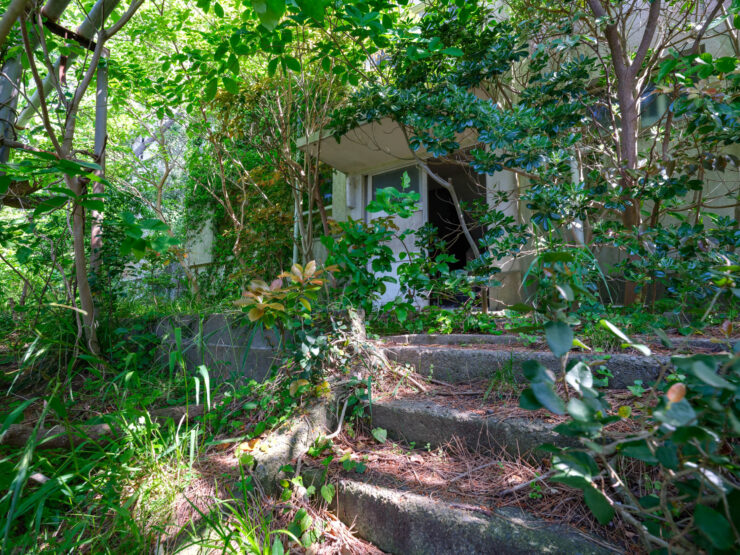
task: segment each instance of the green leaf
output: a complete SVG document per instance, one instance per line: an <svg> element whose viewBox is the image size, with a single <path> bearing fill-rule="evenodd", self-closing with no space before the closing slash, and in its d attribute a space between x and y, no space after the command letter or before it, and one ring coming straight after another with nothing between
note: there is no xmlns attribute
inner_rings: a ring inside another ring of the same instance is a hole
<svg viewBox="0 0 740 555"><path fill-rule="evenodd" d="M280 58L275 58L271 59L268 64L267 69L268 76L272 77L275 74Z"/></svg>
<svg viewBox="0 0 740 555"><path fill-rule="evenodd" d="M740 529L740 489L735 489L731 490L733 491L727 495L727 499L729 507L730 516L733 523L736 529Z"/></svg>
<svg viewBox="0 0 740 555"><path fill-rule="evenodd" d="M578 392L581 392L582 387L593 388L593 376L589 367L582 362L578 361L572 367L566 374L566 382Z"/></svg>
<svg viewBox="0 0 740 555"><path fill-rule="evenodd" d="M722 57L715 60L714 66L717 70L722 73L730 73L734 71L737 64L737 58L733 57Z"/></svg>
<svg viewBox="0 0 740 555"><path fill-rule="evenodd" d="M574 419L583 422L588 422L592 420L594 412L591 408L578 398L571 398L567 405L567 411Z"/></svg>
<svg viewBox="0 0 740 555"><path fill-rule="evenodd" d="M222 81L226 90L231 94L236 95L240 93L239 83L235 80L231 78L226 77L222 77Z"/></svg>
<svg viewBox="0 0 740 555"><path fill-rule="evenodd" d="M656 419L670 426L674 427L685 426L696 419L696 413L685 398L676 403L668 403L669 406L656 409L653 413Z"/></svg>
<svg viewBox="0 0 740 555"><path fill-rule="evenodd" d="M717 374L717 360L713 357L705 355L696 355L688 357L682 357L676 356L671 359L674 365L679 369L695 377L704 383L713 387L734 391L735 387L721 376Z"/></svg>
<svg viewBox="0 0 740 555"><path fill-rule="evenodd" d="M296 0L296 3L304 14L308 17L316 20L319 22L323 21L325 11L327 3L327 0Z"/></svg>
<svg viewBox="0 0 740 555"><path fill-rule="evenodd" d="M704 505L697 505L694 514L694 521L699 529L711 542L717 549L728 549L732 547L734 539L734 535L731 526L723 515L717 511Z"/></svg>
<svg viewBox="0 0 740 555"><path fill-rule="evenodd" d="M34 397L23 402L10 412L3 422L0 428L0 441L6 432L13 423L22 415L24 410L38 399Z"/></svg>
<svg viewBox="0 0 740 555"><path fill-rule="evenodd" d="M408 314L408 310L404 307L396 307L395 309L395 313L399 321L399 322L404 323L407 318Z"/></svg>
<svg viewBox="0 0 740 555"><path fill-rule="evenodd" d="M286 7L284 0L252 0L252 6L260 21L261 25L270 31L274 30L280 21L285 11Z"/></svg>
<svg viewBox="0 0 740 555"><path fill-rule="evenodd" d="M519 406L526 410L537 410L542 408L542 404L538 401L534 394L533 390L528 388L523 391L519 399Z"/></svg>
<svg viewBox="0 0 740 555"><path fill-rule="evenodd" d="M554 383L555 379L551 371L536 360L527 360L522 363L522 368L525 378L532 382L541 382Z"/></svg>
<svg viewBox="0 0 740 555"><path fill-rule="evenodd" d="M653 330L656 335L663 346L667 348L672 349L673 347L673 343L667 335L662 329L653 327Z"/></svg>
<svg viewBox="0 0 740 555"><path fill-rule="evenodd" d="M214 9L214 14L219 18L223 18L224 16L224 11L220 3L216 2L213 7Z"/></svg>
<svg viewBox="0 0 740 555"><path fill-rule="evenodd" d="M271 555L284 555L285 551L282 543L280 539L279 538L275 538L272 545L271 551Z"/></svg>
<svg viewBox="0 0 740 555"><path fill-rule="evenodd" d="M560 358L569 352L573 343L573 332L569 325L564 322L558 321L552 321L545 324L545 332L548 345L550 349L556 357Z"/></svg>
<svg viewBox="0 0 740 555"><path fill-rule="evenodd" d="M604 525L610 522L613 518L615 513L614 509L604 495L598 490L592 486L584 488L584 498L588 506L601 525Z"/></svg>
<svg viewBox="0 0 740 555"><path fill-rule="evenodd" d="M664 445L660 445L656 450L656 456L661 465L672 470L676 470L679 465L678 455L676 446L672 442L668 441Z"/></svg>
<svg viewBox="0 0 740 555"><path fill-rule="evenodd" d="M5 174L0 176L0 196L6 194L9 188L9 187L13 180L9 175Z"/></svg>
<svg viewBox="0 0 740 555"><path fill-rule="evenodd" d="M205 88L204 95L203 99L205 103L212 101L215 97L217 93L218 87L218 78L212 78L207 84Z"/></svg>
<svg viewBox="0 0 740 555"><path fill-rule="evenodd" d="M46 199L38 204L34 211L34 216L47 212L54 210L63 206L67 203L69 197L63 196L57 196Z"/></svg>
<svg viewBox="0 0 740 555"><path fill-rule="evenodd" d="M618 337L624 342L627 343L632 344L632 342L627 335L624 334L620 329L615 326L610 322L606 320L602 319L599 323L601 326L605 328Z"/></svg>
<svg viewBox="0 0 740 555"><path fill-rule="evenodd" d="M565 406L561 398L554 391L551 383L543 382L532 382L531 387L532 391L536 399L547 409L556 414L560 415L565 413Z"/></svg>
<svg viewBox="0 0 740 555"><path fill-rule="evenodd" d="M641 440L623 444L621 450L623 455L651 464L655 464L659 461L650 449L645 440Z"/></svg>
<svg viewBox="0 0 740 555"><path fill-rule="evenodd" d="M373 437L380 443L385 443L387 439L387 430L386 430L382 428L378 427L373 429L371 433L372 433Z"/></svg>
<svg viewBox="0 0 740 555"><path fill-rule="evenodd" d="M32 249L26 246L20 246L16 252L16 258L20 264L25 264L33 253Z"/></svg>
<svg viewBox="0 0 740 555"><path fill-rule="evenodd" d="M635 349L645 356L651 356L651 350L646 345L633 343L623 343L621 348L631 348Z"/></svg>
<svg viewBox="0 0 740 555"><path fill-rule="evenodd" d="M85 199L80 201L80 204L87 209L100 212L103 212L105 208L105 205L103 201L98 199Z"/></svg>
<svg viewBox="0 0 740 555"><path fill-rule="evenodd" d="M299 61L295 58L291 56L285 56L284 59L286 67L291 70L295 72L301 72L301 65Z"/></svg>
<svg viewBox="0 0 740 555"><path fill-rule="evenodd" d="M455 47L450 47L442 50L441 53L447 55L456 57L460 57L463 56L464 52L459 48Z"/></svg>
<svg viewBox="0 0 740 555"><path fill-rule="evenodd" d="M331 503L334 497L335 493L335 486L332 484L326 484L321 487L320 493L321 493L322 498L326 501L327 505Z"/></svg>

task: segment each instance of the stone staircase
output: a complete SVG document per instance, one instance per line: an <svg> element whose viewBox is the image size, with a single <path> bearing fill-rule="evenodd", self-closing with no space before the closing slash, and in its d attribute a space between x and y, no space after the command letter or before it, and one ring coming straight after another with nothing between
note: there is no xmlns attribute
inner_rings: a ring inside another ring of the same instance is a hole
<svg viewBox="0 0 740 555"><path fill-rule="evenodd" d="M547 553L587 554L624 552L636 546L620 544L607 528L575 526L572 520L551 511L545 519L530 512L525 488L523 502L505 495L519 487L551 488L531 478L546 470L543 453L536 448L543 443L566 444L569 440L554 432L558 420L544 411L526 412L517 409L518 389L515 383L523 381L521 362L534 359L557 372L558 362L544 344L524 346L517 337L481 335L422 335L386 337L376 347L390 360L407 367L407 372L428 389L420 392L406 385L380 396L376 391L368 408L371 418L370 428L344 434L335 440L334 457L327 470L321 463L322 454L315 459L306 455L310 447L336 429L339 407L316 404L254 446L255 466L252 473L266 491L276 493L279 481L286 478L284 464L298 461L305 486L312 484L319 489L327 481L336 487L331 508L342 522L353 527L356 534L386 552L405 555L426 554ZM657 376L660 363L668 360L668 356L645 357L620 352L608 355L572 354L572 358L606 358L610 376L608 394L619 400L619 391L639 379L646 384ZM511 483L498 491L477 492L476 478L492 472ZM693 340L678 347L712 351L722 348L708 340ZM381 429L391 441L383 442L371 438L370 429ZM232 348L238 342L221 338L214 346ZM520 477L517 465L526 460L530 474ZM271 356L269 341L260 339L259 347ZM507 377L509 383L490 382L498 375ZM350 453L349 465L342 464L341 453ZM580 505L583 515L579 523L589 518L587 508ZM494 399L508 387L508 399ZM578 504L580 491L570 496Z"/></svg>
<svg viewBox="0 0 740 555"><path fill-rule="evenodd" d="M558 361L542 348L520 347L513 336L401 336L385 338L379 346L389 359L408 365L419 382L444 384L444 396L434 391L409 393L408 387L402 395L374 398L371 404L371 428L383 428L395 442L394 448L409 454L397 464L398 471L376 470L372 461L385 456L358 440L350 440L350 449L360 454L357 460L368 466L363 473L339 468L328 473L336 486L334 509L340 520L354 527L358 535L386 552L400 554L565 553L614 553L626 549L563 522L555 523L538 518L517 507L499 507L494 495L483 502L467 502L459 496L459 488L435 479L424 453L435 449L449 465L466 465L451 446L460 446L491 459L527 460L536 465L543 455L536 448L543 443L565 444L569 441L552 430L557 422L540 410L536 416L518 414L483 400L485 385L497 370L505 369L514 380L521 380L521 362L532 358L556 371ZM611 355L607 364L612 375L610 388L621 389L639 379L646 383L657 375L659 366L643 357L620 353ZM517 406L516 394L511 394L510 403ZM325 477L321 469L315 467L316 476ZM399 473L414 477L407 479L399 478ZM474 471L466 480L474 481ZM583 358L594 358L587 355L574 355Z"/></svg>

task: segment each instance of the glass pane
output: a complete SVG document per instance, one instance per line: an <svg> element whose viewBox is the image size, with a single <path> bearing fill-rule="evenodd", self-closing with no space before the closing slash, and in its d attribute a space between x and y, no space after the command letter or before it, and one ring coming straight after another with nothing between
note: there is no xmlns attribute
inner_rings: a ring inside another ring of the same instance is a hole
<svg viewBox="0 0 740 555"><path fill-rule="evenodd" d="M375 199L377 190L380 189L392 187L400 191L402 190L402 177L405 172L409 174L410 185L406 192L419 192L419 171L417 167L413 166L403 168L383 173L372 176L372 189L373 199Z"/></svg>

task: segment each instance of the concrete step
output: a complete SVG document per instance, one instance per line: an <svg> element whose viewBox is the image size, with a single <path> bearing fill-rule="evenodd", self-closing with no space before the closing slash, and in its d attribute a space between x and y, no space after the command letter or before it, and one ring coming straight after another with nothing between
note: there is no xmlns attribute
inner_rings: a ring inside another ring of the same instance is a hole
<svg viewBox="0 0 740 555"><path fill-rule="evenodd" d="M485 498L471 506L469 497L462 497L446 484L431 480L421 493L396 472L388 472L368 461L367 472L346 471L336 459L328 478L337 490L331 507L339 519L349 526L353 526L356 534L386 552L401 555L429 554L440 555L512 553L601 554L619 552L602 539L591 536L567 524L547 522L519 509L497 508L495 501ZM326 403L308 407L301 415L264 437L252 450L256 462L252 474L267 492L278 493L277 482L284 477L283 464L296 463L296 457L303 456L302 475L306 486L312 484L319 488L324 484L325 470L319 459L312 459L304 456L310 445L334 428L335 407ZM432 468L434 452L417 451L411 462L419 473ZM426 411L416 414L421 421L431 418ZM442 458L448 462L457 456L450 453ZM396 445L393 449L409 450L408 445ZM370 446L370 454L380 454L377 448ZM464 470L465 464L461 458L456 465ZM429 429L436 424L426 423ZM407 416L413 419L413 410ZM456 486L463 488L461 481Z"/></svg>
<svg viewBox="0 0 740 555"><path fill-rule="evenodd" d="M537 448L545 442L561 446L578 445L576 440L557 434L553 429L556 424L533 418L502 418L493 411L488 414L480 414L443 405L430 400L401 398L403 399L375 400L372 405L372 426L386 429L390 438L414 444L418 447L429 445L434 448L446 445L454 438L461 440L470 450L475 452L480 450L494 454L504 452L512 457L540 458Z"/></svg>
<svg viewBox="0 0 740 555"><path fill-rule="evenodd" d="M336 484L336 514L341 521L353 526L359 536L371 542L384 551L397 555L522 554L545 553L570 555L581 554L604 554L618 552L568 526L551 524L535 518L522 511L509 508L497 509L484 509L349 479L340 479Z"/></svg>
<svg viewBox="0 0 740 555"><path fill-rule="evenodd" d="M411 345L444 345L455 346L492 345L522 347L534 347L540 350L547 350L547 345L543 336L536 336L534 342L524 342L521 337L511 334L494 335L490 334L404 334L402 335L382 336L381 341L386 344ZM686 351L718 352L728 349L728 344L734 344L739 338L734 338L728 341L716 338L672 336L670 338L673 350ZM658 336L648 336L642 335L631 338L636 342L656 348L664 348Z"/></svg>
<svg viewBox="0 0 740 555"><path fill-rule="evenodd" d="M549 352L523 349L510 346L477 345L473 347L413 345L383 345L382 350L389 359L401 364L408 364L419 374L424 377L430 377L454 384L465 383L492 378L495 372L502 370L511 370L517 381L523 381L521 366L524 361L535 360L557 373L559 372L559 360ZM661 363L665 364L669 362L669 356L659 355L650 358L631 354L589 355L573 353L571 359L587 361L608 358L604 366L614 375L609 380L609 388L623 389L631 385L638 379L646 383L657 378Z"/></svg>

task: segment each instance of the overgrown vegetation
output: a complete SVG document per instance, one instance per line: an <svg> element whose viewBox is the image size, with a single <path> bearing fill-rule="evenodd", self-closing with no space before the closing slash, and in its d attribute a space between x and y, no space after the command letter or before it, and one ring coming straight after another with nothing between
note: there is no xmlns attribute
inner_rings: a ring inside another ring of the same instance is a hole
<svg viewBox="0 0 740 555"><path fill-rule="evenodd" d="M647 552L734 552L740 544L737 438L740 431L740 354L737 330L740 265L738 150L740 122L740 4L737 0L685 1L468 2L459 0L256 1L5 1L0 36L0 385L0 552L173 552L189 543L224 552L277 553L304 548L363 553L373 549L327 515L336 493L329 471L363 473L369 465L336 446L361 436L386 446L386 430L366 427L376 388L395 393L404 386L424 395L434 376L419 376L386 360L372 337L404 333L514 335L519 347L547 346L558 360L557 372L533 361L492 371L480 401L553 412L563 419L556 429L580 447L548 447L551 458L524 483L532 500L542 499L545 480L582 491L585 504L603 526L616 518ZM309 482L297 462L282 469L281 491L270 497L256 478L256 443L313 406L332 399L339 428L308 449L322 480ZM663 370L628 387L629 403L612 407L607 393L611 355L624 348L656 359ZM713 338L719 353L677 353L673 343L681 336ZM212 315L223 313L225 326L210 325ZM586 364L573 354L599 355Z"/></svg>

